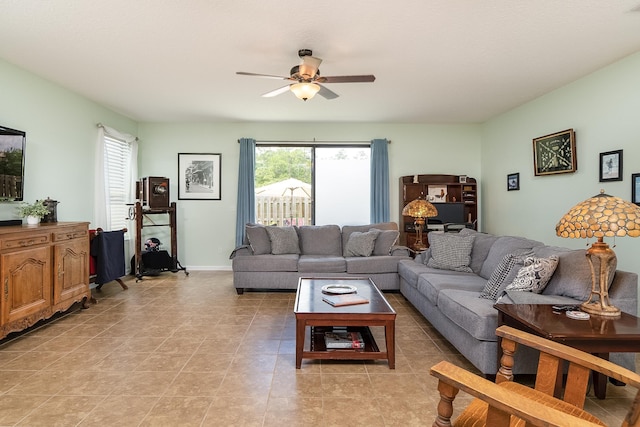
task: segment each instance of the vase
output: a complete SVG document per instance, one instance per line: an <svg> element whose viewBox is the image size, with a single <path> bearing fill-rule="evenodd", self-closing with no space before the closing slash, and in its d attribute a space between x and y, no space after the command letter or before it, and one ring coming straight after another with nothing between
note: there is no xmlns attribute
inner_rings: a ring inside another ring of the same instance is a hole
<svg viewBox="0 0 640 427"><path fill-rule="evenodd" d="M27 216L26 218L27 224L31 225L35 225L39 223L40 222L40 218L36 216Z"/></svg>

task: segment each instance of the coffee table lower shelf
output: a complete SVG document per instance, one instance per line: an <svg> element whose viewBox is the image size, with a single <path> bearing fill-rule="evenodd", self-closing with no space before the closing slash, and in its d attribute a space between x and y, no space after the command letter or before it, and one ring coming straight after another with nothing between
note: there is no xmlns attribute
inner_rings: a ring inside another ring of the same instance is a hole
<svg viewBox="0 0 640 427"><path fill-rule="evenodd" d="M310 351L303 350L302 357L304 359L341 360L367 360L388 359L388 355L386 351L380 351L371 332L369 327L347 327L348 332L360 332L363 338L365 345L364 349L327 349L324 340L324 333L334 329L330 326L311 326L310 343Z"/></svg>

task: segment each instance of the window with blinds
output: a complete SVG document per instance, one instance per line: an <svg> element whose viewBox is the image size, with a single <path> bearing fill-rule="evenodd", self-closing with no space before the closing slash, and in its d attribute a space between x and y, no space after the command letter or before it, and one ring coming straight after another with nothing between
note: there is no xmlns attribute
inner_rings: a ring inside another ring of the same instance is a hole
<svg viewBox="0 0 640 427"><path fill-rule="evenodd" d="M126 205L128 196L128 171L130 167L131 159L131 149L129 144L114 138L105 135L104 145L105 149L105 178L109 201L111 224L111 230L118 230L127 227L128 206Z"/></svg>

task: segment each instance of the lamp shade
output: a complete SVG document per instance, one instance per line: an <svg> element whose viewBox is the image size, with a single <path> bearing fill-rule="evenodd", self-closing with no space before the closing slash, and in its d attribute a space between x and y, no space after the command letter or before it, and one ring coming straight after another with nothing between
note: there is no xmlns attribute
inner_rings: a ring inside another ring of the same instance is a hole
<svg viewBox="0 0 640 427"><path fill-rule="evenodd" d="M415 218L421 218L434 217L438 215L438 212L434 205L424 199L419 197L409 203L403 208L402 215L405 216L409 216Z"/></svg>
<svg viewBox="0 0 640 427"><path fill-rule="evenodd" d="M635 237L640 237L640 208L636 205L617 197L608 195L601 191L601 193L586 200L571 208L568 213L563 216L556 226L556 234L561 237L568 238L585 238L622 237L626 236Z"/></svg>
<svg viewBox="0 0 640 427"><path fill-rule="evenodd" d="M309 99L313 98L320 89L320 85L313 83L301 82L303 83L298 83L290 85L290 89L295 95L298 98L305 101Z"/></svg>

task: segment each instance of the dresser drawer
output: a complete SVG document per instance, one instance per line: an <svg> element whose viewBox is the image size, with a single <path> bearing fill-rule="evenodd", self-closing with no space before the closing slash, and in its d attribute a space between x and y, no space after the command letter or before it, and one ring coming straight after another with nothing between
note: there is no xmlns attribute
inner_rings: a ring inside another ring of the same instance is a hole
<svg viewBox="0 0 640 427"><path fill-rule="evenodd" d="M80 238L84 238L88 237L88 232L86 228L80 227L74 227L76 228L71 228L60 230L55 231L53 234L53 241L57 242L76 239Z"/></svg>
<svg viewBox="0 0 640 427"><path fill-rule="evenodd" d="M32 234L28 236L17 236L13 238L9 237L1 240L0 247L2 249L12 249L28 247L44 244L50 243L50 233L45 234Z"/></svg>

